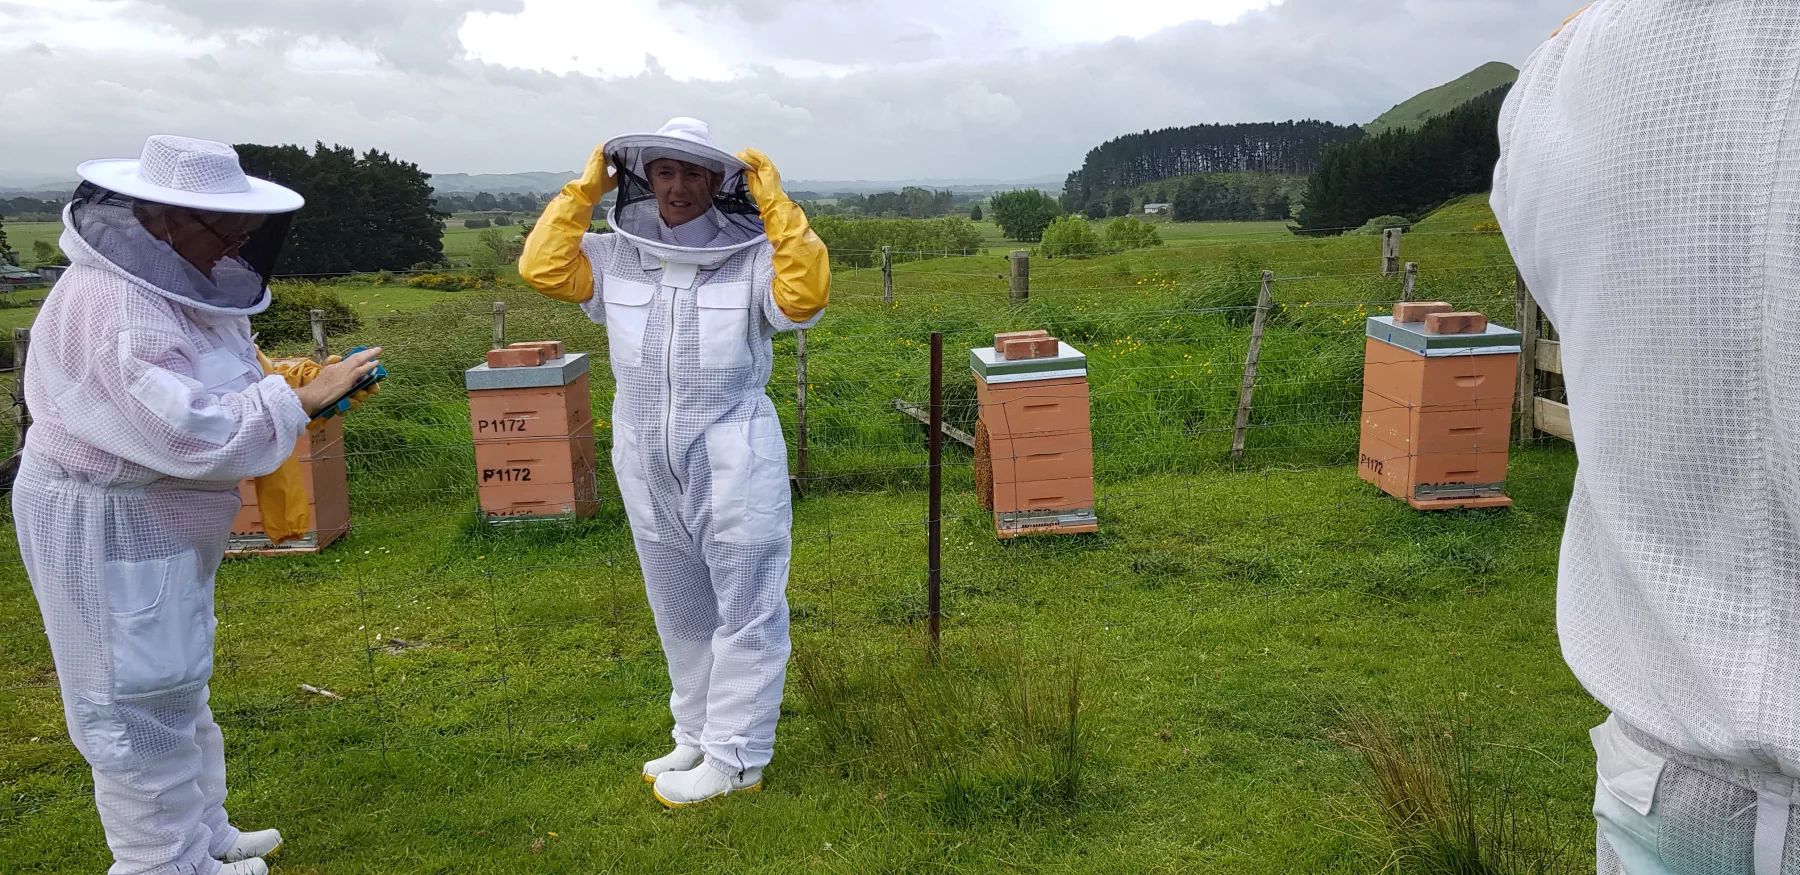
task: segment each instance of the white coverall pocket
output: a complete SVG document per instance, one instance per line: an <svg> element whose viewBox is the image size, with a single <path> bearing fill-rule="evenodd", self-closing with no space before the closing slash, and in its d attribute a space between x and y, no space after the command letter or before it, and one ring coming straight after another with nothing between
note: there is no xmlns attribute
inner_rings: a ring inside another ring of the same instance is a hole
<svg viewBox="0 0 1800 875"><path fill-rule="evenodd" d="M1590 730L1590 739L1595 750L1599 785L1612 796L1641 815L1648 816L1654 803L1656 790L1666 762L1627 737L1619 727L1616 717L1609 717L1606 722Z"/></svg>
<svg viewBox="0 0 1800 875"><path fill-rule="evenodd" d="M108 638L113 679L111 693L118 698L131 698L162 693L207 680L213 671L213 619L198 576L196 553L190 550L163 559L107 562L102 569L102 586L109 608Z"/></svg>
<svg viewBox="0 0 1800 875"><path fill-rule="evenodd" d="M656 296L656 286L641 282L609 277L605 277L602 288L605 310L605 319L611 360L615 365L632 368L642 367L643 347L651 310Z"/></svg>
<svg viewBox="0 0 1800 875"><path fill-rule="evenodd" d="M696 292L699 332L700 363L703 368L714 369L748 368L752 363L752 352L749 344L750 286L747 282L725 282L701 286Z"/></svg>
<svg viewBox="0 0 1800 875"><path fill-rule="evenodd" d="M656 528L650 489L644 474L635 426L615 418L612 438L611 461L634 538L652 543L661 542Z"/></svg>
<svg viewBox="0 0 1800 875"><path fill-rule="evenodd" d="M706 441L712 476L713 539L724 543L763 544L787 538L791 527L791 505L787 472L786 446L778 419L762 415L748 422L720 423L706 429Z"/></svg>

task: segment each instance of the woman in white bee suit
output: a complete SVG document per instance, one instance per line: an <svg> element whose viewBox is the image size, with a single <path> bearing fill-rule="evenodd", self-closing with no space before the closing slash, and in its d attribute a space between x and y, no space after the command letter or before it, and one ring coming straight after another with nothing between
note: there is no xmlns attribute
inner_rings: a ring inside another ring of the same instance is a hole
<svg viewBox="0 0 1800 875"><path fill-rule="evenodd" d="M282 374L266 375L246 318L269 307L266 281L301 196L275 184L245 177L229 145L160 135L147 141L141 159L90 161L77 170L85 181L65 210L61 245L72 264L41 307L25 372L27 399L34 418L13 488L13 512L21 554L45 623L71 739L92 769L97 807L114 860L110 875L257 875L268 870L261 857L280 843L277 831L239 832L226 816L223 739L207 705L214 644L213 583L239 503L238 481L273 474L288 458L311 415L338 399L372 364L372 353L324 368L297 390Z"/></svg>
<svg viewBox="0 0 1800 875"><path fill-rule="evenodd" d="M753 149L736 157L715 147L704 122L677 117L656 133L616 137L594 152L585 174L552 201L526 242L519 264L523 279L549 297L579 303L593 320L606 326L617 391L612 414L613 463L671 677L675 750L642 768L659 801L673 807L757 788L772 752L789 648L786 590L792 544L786 443L766 388L771 373L773 334L814 325L827 302L829 278L828 255L798 206L783 194L775 167ZM619 197L607 215L613 234L586 234L593 208L615 186Z"/></svg>
<svg viewBox="0 0 1800 875"><path fill-rule="evenodd" d="M1800 774L1800 5L1788 0L1599 0L1571 21L1530 57L1504 106L1492 203L1523 277L1559 332L1573 434L1580 461L1560 557L1557 615L1563 654L1584 687L1613 713L1591 733L1597 757L1597 869L1603 873L1800 873L1795 780Z"/></svg>

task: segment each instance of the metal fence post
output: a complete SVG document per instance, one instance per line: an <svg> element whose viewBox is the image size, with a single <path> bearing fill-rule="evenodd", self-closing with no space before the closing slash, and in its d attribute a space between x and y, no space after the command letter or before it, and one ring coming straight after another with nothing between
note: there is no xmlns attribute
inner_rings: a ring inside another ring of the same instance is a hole
<svg viewBox="0 0 1800 875"><path fill-rule="evenodd" d="M1029 250L1013 250L1010 255L1011 272L1010 277L1010 298L1012 302L1017 303L1028 301L1029 295Z"/></svg>
<svg viewBox="0 0 1800 875"><path fill-rule="evenodd" d="M500 349L506 347L506 315L507 307L505 301L497 301L492 304L493 320L493 326L492 349Z"/></svg>
<svg viewBox="0 0 1800 875"><path fill-rule="evenodd" d="M881 267L883 279L883 301L886 306L893 307L894 301L892 263L892 247L885 244L882 248Z"/></svg>
<svg viewBox="0 0 1800 875"><path fill-rule="evenodd" d="M327 341L326 324L326 312L321 309L314 309L309 312L314 349L313 359L319 364L323 364L330 355Z"/></svg>
<svg viewBox="0 0 1800 875"><path fill-rule="evenodd" d="M1265 270L1262 274L1261 286L1241 386L1231 453L1231 459L1235 462L1241 459L1245 449L1247 429L1251 412L1253 396L1260 355L1260 349L1267 317L1272 299L1273 272Z"/></svg>
<svg viewBox="0 0 1800 875"><path fill-rule="evenodd" d="M928 552L928 613L932 652L937 655L941 642L941 536L943 384L943 334L934 331L931 335L929 434L929 480L927 548Z"/></svg>

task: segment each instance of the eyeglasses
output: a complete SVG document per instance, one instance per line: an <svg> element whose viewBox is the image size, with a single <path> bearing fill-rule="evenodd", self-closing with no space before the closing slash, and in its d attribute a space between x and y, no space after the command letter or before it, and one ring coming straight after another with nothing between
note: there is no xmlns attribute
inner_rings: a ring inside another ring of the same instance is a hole
<svg viewBox="0 0 1800 875"><path fill-rule="evenodd" d="M243 232L230 236L221 233L198 212L190 211L189 215L204 228L224 244L228 253L233 252L249 242L252 236L250 232Z"/></svg>

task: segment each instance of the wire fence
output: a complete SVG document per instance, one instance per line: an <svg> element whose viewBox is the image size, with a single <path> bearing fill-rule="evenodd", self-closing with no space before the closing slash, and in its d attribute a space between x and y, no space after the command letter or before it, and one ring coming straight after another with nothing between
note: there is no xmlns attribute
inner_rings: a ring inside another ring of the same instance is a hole
<svg viewBox="0 0 1800 875"><path fill-rule="evenodd" d="M1043 329L1086 354L1090 428L1062 451L1091 461L1097 534L996 541L994 515L983 508L975 454L948 440L943 455L944 625L948 646L996 635L1035 636L1049 611L1099 637L1281 602L1300 585L1284 576L1275 536L1328 529L1338 520L1397 503L1358 476L1369 462L1359 443L1365 417L1409 414L1413 406L1364 392L1365 324L1402 298L1402 277L1382 275L1378 238L1316 239L1290 236L1130 254L1130 267L1078 259L1038 260L1025 301L1015 298L1001 260L968 256L881 270L840 270L827 318L804 338L778 336L770 389L792 449L796 492L789 599L797 648L830 645L843 659L902 660L917 652L927 609L927 426L905 412L929 407L931 333L944 337L943 421L962 436L977 433L983 412L967 357L1003 330ZM464 375L493 344L494 296L504 298L507 340L555 339L594 358L590 379L598 460L610 459L612 381L605 332L576 311L515 289L488 296L474 291L421 312L377 316L333 345L381 344L390 374L378 397L344 424L352 535L319 553L228 564L220 576L213 708L230 741L234 783L290 771L293 762L375 757L463 743L512 750L565 739L661 683L662 658L609 465L599 465L600 514L589 521L490 526L477 508L476 464ZM17 583L0 603L0 701L43 739L63 738L55 675L15 552L0 561ZM1421 255L1415 295L1510 321L1523 295L1502 244ZM1399 453L1384 464L1441 471L1449 483L1514 446L1554 440L1533 432L1514 438L1515 380L1511 372L1463 395L1464 409L1504 410L1470 446ZM1167 557L1169 542L1199 542L1231 528L1258 533L1209 570L1230 577L1230 590L1171 586L1150 597L1115 597L1147 576L1180 578L1197 571ZM11 778L0 806L0 828L27 824L34 813L70 798L68 784ZM1569 471L1516 452L1498 461L1509 493L1566 495ZM1066 574L1104 582L1079 588L1057 582ZM1530 392L1554 395L1552 381L1532 380Z"/></svg>

